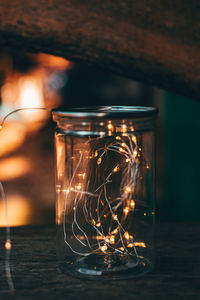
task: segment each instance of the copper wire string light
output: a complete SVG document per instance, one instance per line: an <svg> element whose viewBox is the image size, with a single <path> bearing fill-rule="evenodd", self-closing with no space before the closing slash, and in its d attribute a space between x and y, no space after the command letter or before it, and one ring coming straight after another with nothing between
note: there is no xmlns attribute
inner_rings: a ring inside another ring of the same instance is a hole
<svg viewBox="0 0 200 300"><path fill-rule="evenodd" d="M100 140L105 138L100 137L86 141L75 169L68 186L67 186L64 204L63 225L64 241L76 255L88 256L94 253L102 252L106 254L116 253L125 255L128 254L138 257L136 247L139 243L135 244L133 235L129 234L123 226L130 213L134 215L135 203L133 197L139 175L139 168L140 164L139 155L140 152L138 148L137 139L135 134L127 134L121 137L118 136L109 138L109 142L103 147L98 147ZM104 157L109 155L110 151L119 154L119 161L114 166L110 164L111 168L102 183L91 192L91 187L89 187L89 177L85 172L81 173L88 160L93 160L93 164L96 164L96 169L100 168L104 161ZM66 226L66 214L67 206L70 196L74 198L73 207L73 217L71 230L74 238L78 242L88 250L80 252L75 249L67 239ZM123 172L123 180L120 187L120 196L112 199L108 199L107 190L114 177L117 172ZM94 229L96 242L91 245L89 238L79 222L79 214L84 216L86 223ZM107 127L110 129L112 125L110 122ZM105 231L104 224L109 229ZM95 208L94 203L93 198L96 199ZM79 211L81 205L82 213ZM88 147L90 150L88 154Z"/></svg>

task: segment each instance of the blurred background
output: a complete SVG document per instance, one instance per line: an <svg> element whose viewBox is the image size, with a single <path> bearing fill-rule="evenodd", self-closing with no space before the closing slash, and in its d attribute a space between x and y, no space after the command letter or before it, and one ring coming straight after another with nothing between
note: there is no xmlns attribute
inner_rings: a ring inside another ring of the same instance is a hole
<svg viewBox="0 0 200 300"><path fill-rule="evenodd" d="M62 58L42 53L36 54L14 53L8 51L0 54L0 119L13 110L24 107L46 107L50 108L61 107L67 109L67 106L128 105L154 106L159 108L159 115L156 125L157 140L156 145L156 222L183 221L200 221L200 195L199 191L200 149L200 102L191 99L187 99L147 85L98 70L85 65L72 63ZM0 133L0 180L4 186L7 198L9 223L13 226L18 226L30 224L37 224L54 223L55 216L54 165L54 126L49 112L32 110L32 111L17 112L9 117ZM2 198L0 204L0 226L5 226L5 214Z"/></svg>

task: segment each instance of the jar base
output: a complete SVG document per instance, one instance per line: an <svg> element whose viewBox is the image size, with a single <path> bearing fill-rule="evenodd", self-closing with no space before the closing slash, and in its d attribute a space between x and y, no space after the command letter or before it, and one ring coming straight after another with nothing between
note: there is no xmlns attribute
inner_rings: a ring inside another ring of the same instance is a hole
<svg viewBox="0 0 200 300"><path fill-rule="evenodd" d="M83 257L68 261L63 262L59 264L62 271L67 274L77 277L82 278L93 280L120 280L142 276L146 273L151 271L153 267L152 263L144 257L127 257L122 259L119 257L110 257L91 255L87 257Z"/></svg>

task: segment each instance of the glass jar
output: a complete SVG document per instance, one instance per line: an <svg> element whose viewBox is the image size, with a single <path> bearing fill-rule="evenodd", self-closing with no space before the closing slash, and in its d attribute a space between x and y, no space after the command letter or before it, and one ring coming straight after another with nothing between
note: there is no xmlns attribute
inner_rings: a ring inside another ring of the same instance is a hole
<svg viewBox="0 0 200 300"><path fill-rule="evenodd" d="M154 179L155 175L154 158L154 129L153 122L157 113L157 109L148 107L113 106L109 107L73 108L65 112L53 111L53 119L57 124L55 132L56 167L56 221L58 229L57 238L57 252L60 266L66 273L90 279L103 279L107 280L120 279L139 276L151 270L154 264L154 251L153 238L155 210L154 205Z"/></svg>

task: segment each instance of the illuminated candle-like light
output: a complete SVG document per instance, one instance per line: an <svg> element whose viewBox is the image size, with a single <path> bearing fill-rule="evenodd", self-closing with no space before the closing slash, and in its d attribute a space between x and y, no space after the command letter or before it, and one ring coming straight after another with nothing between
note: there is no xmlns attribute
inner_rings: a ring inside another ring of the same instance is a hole
<svg viewBox="0 0 200 300"><path fill-rule="evenodd" d="M117 215L113 215L113 218L116 222L118 220L118 216Z"/></svg>
<svg viewBox="0 0 200 300"><path fill-rule="evenodd" d="M107 126L108 129L111 130L113 129L113 126L110 122Z"/></svg>
<svg viewBox="0 0 200 300"><path fill-rule="evenodd" d="M125 214L126 216L128 214L130 210L129 207L125 207L123 210L123 211Z"/></svg>
<svg viewBox="0 0 200 300"><path fill-rule="evenodd" d="M100 163L101 165L102 158L101 160L101 156L97 161L98 166Z"/></svg>
<svg viewBox="0 0 200 300"><path fill-rule="evenodd" d="M127 132L127 126L124 124L122 124L122 132L125 133Z"/></svg>
<svg viewBox="0 0 200 300"><path fill-rule="evenodd" d="M128 241L130 238L130 236L128 232L126 232L125 231L124 236Z"/></svg>
<svg viewBox="0 0 200 300"><path fill-rule="evenodd" d="M7 241L6 239L5 246L6 251L7 250L11 250L12 246L11 244L11 240L9 238Z"/></svg>
<svg viewBox="0 0 200 300"><path fill-rule="evenodd" d="M133 210L135 207L135 202L136 201L132 200L130 202L130 206Z"/></svg>
<svg viewBox="0 0 200 300"><path fill-rule="evenodd" d="M112 234L117 234L118 232L118 228L115 228L112 232Z"/></svg>
<svg viewBox="0 0 200 300"><path fill-rule="evenodd" d="M101 251L104 252L108 249L107 245L104 245L100 247Z"/></svg>
<svg viewBox="0 0 200 300"><path fill-rule="evenodd" d="M81 186L82 187L80 183L78 185L77 184L75 188L78 190L81 190Z"/></svg>
<svg viewBox="0 0 200 300"><path fill-rule="evenodd" d="M112 244L116 243L115 242L115 236L113 234L110 238L111 245Z"/></svg>
<svg viewBox="0 0 200 300"><path fill-rule="evenodd" d="M126 186L128 187L125 187L125 191L126 193L130 193L132 190L130 186Z"/></svg>
<svg viewBox="0 0 200 300"><path fill-rule="evenodd" d="M137 150L134 150L133 153L133 157L135 158L138 154Z"/></svg>
<svg viewBox="0 0 200 300"><path fill-rule="evenodd" d="M136 141L136 136L132 136L132 140L135 144L137 140Z"/></svg>
<svg viewBox="0 0 200 300"><path fill-rule="evenodd" d="M143 242L134 242L134 245L139 247L146 248L146 244Z"/></svg>
<svg viewBox="0 0 200 300"><path fill-rule="evenodd" d="M86 173L79 173L78 176L83 178L84 179L86 175Z"/></svg>
<svg viewBox="0 0 200 300"><path fill-rule="evenodd" d="M115 172L119 171L119 166L117 165L113 170L113 172Z"/></svg>

